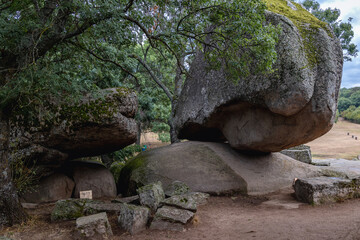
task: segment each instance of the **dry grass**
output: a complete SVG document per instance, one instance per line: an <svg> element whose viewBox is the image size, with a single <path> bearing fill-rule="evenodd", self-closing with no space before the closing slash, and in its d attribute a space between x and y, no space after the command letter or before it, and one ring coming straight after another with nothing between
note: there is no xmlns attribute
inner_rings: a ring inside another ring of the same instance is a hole
<svg viewBox="0 0 360 240"><path fill-rule="evenodd" d="M360 155L360 124L356 124L343 120L339 120L328 133L317 139L309 143L307 143L311 148L312 153L314 158L324 159L325 158L334 158L353 159L359 155ZM359 138L355 140L356 139L351 137L353 135Z"/></svg>

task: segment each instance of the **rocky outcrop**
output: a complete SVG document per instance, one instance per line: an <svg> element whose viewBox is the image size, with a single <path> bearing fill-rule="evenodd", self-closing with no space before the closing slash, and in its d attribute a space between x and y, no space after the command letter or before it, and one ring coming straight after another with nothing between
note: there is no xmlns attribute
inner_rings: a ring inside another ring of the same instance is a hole
<svg viewBox="0 0 360 240"><path fill-rule="evenodd" d="M203 192L218 195L235 193L262 194L276 191L282 188L291 186L294 178L306 178L320 175L320 169L314 166L297 161L280 153L256 154L247 154L239 152L231 148L228 144L218 143L188 141L154 149L140 154L125 165L121 172L118 184L119 190L126 195L132 195L136 194L136 189L140 187L154 182L161 181L164 188L165 189L176 180L183 182L188 185L191 190L195 192Z"/></svg>
<svg viewBox="0 0 360 240"><path fill-rule="evenodd" d="M317 20L299 5L294 3L295 10L289 7L284 0L284 6L280 7L276 4L267 5L272 12L267 12L267 21L274 25L279 25L282 29L276 49L277 53L277 61L273 67L274 72L270 74L252 74L246 77L239 76L236 82L229 80L227 72L223 69L217 70L210 70L202 52L198 52L191 66L190 74L185 83L175 111L174 120L175 127L179 138L184 139L206 141L228 141L233 148L244 150L252 150L266 152L275 152L311 141L329 131L334 123L338 93L341 81L343 60L342 50L339 42L327 25Z"/></svg>
<svg viewBox="0 0 360 240"><path fill-rule="evenodd" d="M137 98L134 92L124 88L102 90L94 97L87 96L82 98L78 104L59 105L51 105L44 109L43 116L39 116L38 119L26 122L21 115L13 119L12 123L10 145L12 149L11 161L36 161L36 165L41 167L42 174L45 175L51 174L53 169L59 167L64 164L67 160L81 157L94 156L114 151L122 148L135 142L137 130L134 117L137 110Z"/></svg>

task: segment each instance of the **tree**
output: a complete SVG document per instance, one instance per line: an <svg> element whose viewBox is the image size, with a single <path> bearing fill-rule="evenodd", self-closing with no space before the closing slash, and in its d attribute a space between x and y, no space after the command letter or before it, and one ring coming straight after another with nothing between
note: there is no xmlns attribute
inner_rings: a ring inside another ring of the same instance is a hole
<svg viewBox="0 0 360 240"><path fill-rule="evenodd" d="M302 5L315 16L320 20L328 23L333 30L335 34L340 40L342 48L344 51L344 61L350 61L358 55L358 50L356 45L352 41L354 36L353 27L351 23L353 19L350 17L346 23L338 19L340 15L340 10L336 8L334 9L328 8L324 10L320 8L320 4L314 0L302 0Z"/></svg>
<svg viewBox="0 0 360 240"><path fill-rule="evenodd" d="M181 87L183 76L187 74L187 62L195 52L210 48L206 56L213 68L219 68L224 64L233 75L248 75L250 67L262 72L270 71L276 59L275 45L277 40L278 29L271 25L263 26L265 6L261 0L245 0L223 1L219 0L179 1L90 0L3 0L0 4L0 118L2 129L0 163L4 170L0 176L0 225L21 222L27 218L20 205L9 176L9 165L7 161L10 150L8 133L10 129L9 120L17 114L22 113L28 124L36 123L40 108L56 103L63 103L86 92L93 92L101 88L116 86L128 86L140 90L141 85L140 78L145 73L165 94L174 107ZM174 62L175 73L171 74L160 72L154 66L155 60L148 59L145 53L151 50L157 58L166 61L169 56ZM148 43L144 52L139 53L137 47ZM247 49L241 57L237 54L241 49ZM169 78L173 79L170 87L166 82Z"/></svg>

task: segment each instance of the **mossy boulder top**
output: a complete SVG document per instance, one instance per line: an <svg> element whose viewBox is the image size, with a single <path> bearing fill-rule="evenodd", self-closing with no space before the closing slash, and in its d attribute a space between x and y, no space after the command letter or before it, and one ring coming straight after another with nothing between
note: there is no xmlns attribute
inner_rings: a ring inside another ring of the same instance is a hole
<svg viewBox="0 0 360 240"><path fill-rule="evenodd" d="M252 150L266 152L275 152L311 141L324 134L330 130L334 122L342 74L343 58L340 42L334 35L328 25L318 20L300 5L286 0L266 0L267 7L266 16L268 24L279 25L282 30L276 47L277 55L277 60L274 66L274 72L270 74L253 74L247 77L239 76L236 83L228 79L225 69L215 70L210 70L202 52L198 52L191 66L190 74L186 81L177 105L174 117L174 123L179 139L214 141L228 141L233 148L244 150Z"/></svg>
<svg viewBox="0 0 360 240"><path fill-rule="evenodd" d="M94 156L115 151L133 143L136 141L137 133L136 122L134 118L137 110L137 97L135 93L125 88L113 88L100 91L96 96L84 96L79 103L70 103L46 109L46 114L36 122L24 124L21 122L12 121L10 145L13 151L13 160L25 158L28 160L34 158L39 165L44 164L50 167L55 167L59 166L68 160L76 158Z"/></svg>

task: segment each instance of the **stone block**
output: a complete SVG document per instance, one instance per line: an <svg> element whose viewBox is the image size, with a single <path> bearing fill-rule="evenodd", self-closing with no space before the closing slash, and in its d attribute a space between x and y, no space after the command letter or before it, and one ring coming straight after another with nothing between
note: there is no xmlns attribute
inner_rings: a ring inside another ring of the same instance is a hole
<svg viewBox="0 0 360 240"><path fill-rule="evenodd" d="M314 177L316 178L301 179L297 179L294 183L294 187L296 198L300 201L308 203L317 205L331 202L335 202L342 201L346 199L355 198L360 197L360 179L353 179L353 180L341 178L333 177Z"/></svg>
<svg viewBox="0 0 360 240"><path fill-rule="evenodd" d="M175 195L180 195L188 193L190 189L188 185L183 182L179 181L174 181L166 187L165 191L164 191L166 196L171 197Z"/></svg>
<svg viewBox="0 0 360 240"><path fill-rule="evenodd" d="M107 217L107 215L104 211L103 213L99 213L94 215L87 216L78 218L76 221L76 229L78 230L78 234L80 237L80 239L108 239L113 235L111 227Z"/></svg>
<svg viewBox="0 0 360 240"><path fill-rule="evenodd" d="M301 145L299 146L287 149L281 151L281 153L286 155L292 158L305 163L311 164L312 162L312 157L310 147L305 145Z"/></svg>
<svg viewBox="0 0 360 240"><path fill-rule="evenodd" d="M140 204L144 206L148 207L154 212L156 211L161 201L164 200L165 196L162 186L162 184L159 180L158 182L147 185L144 186L138 189L137 190L140 200Z"/></svg>
<svg viewBox="0 0 360 240"><path fill-rule="evenodd" d="M122 207L120 211L119 210L118 222L121 228L127 231L132 235L142 231L146 229L146 228L150 213L150 211L147 207L143 207L129 204L121 204Z"/></svg>

